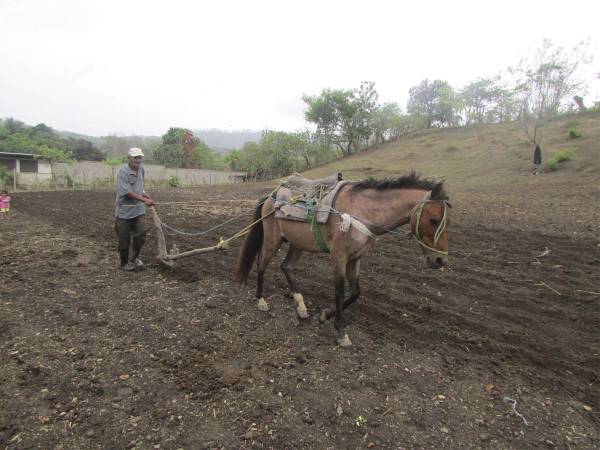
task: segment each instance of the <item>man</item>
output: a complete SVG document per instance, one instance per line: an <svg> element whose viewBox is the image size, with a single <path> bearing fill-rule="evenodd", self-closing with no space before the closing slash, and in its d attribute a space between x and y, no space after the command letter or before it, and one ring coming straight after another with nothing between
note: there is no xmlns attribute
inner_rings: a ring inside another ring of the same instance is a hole
<svg viewBox="0 0 600 450"><path fill-rule="evenodd" d="M155 202L144 192L144 170L141 164L144 155L140 148L131 148L128 153L128 163L120 168L117 175L115 216L116 220L115 227L118 237L118 247L121 269L129 272L138 270L144 265L139 257L145 241L146 232L144 225L145 205L152 206ZM130 240L132 245L132 256L130 260L129 255Z"/></svg>
<svg viewBox="0 0 600 450"><path fill-rule="evenodd" d="M539 144L535 143L533 162L533 170L532 174L537 176L540 172L541 165L542 161L541 149Z"/></svg>

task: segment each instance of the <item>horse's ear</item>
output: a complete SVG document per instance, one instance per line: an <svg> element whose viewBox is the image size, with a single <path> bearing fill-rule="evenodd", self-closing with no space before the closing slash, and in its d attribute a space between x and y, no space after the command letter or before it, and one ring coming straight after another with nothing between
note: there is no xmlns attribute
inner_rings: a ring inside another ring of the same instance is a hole
<svg viewBox="0 0 600 450"><path fill-rule="evenodd" d="M441 181L435 183L431 191L430 199L438 199L440 196L443 190L443 181Z"/></svg>

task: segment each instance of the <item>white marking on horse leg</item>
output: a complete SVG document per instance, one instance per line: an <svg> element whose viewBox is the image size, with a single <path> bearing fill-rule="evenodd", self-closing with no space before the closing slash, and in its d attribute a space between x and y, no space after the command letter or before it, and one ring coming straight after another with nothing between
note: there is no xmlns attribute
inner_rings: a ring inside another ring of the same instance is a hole
<svg viewBox="0 0 600 450"><path fill-rule="evenodd" d="M347 334L344 333L343 337L338 337L337 340L338 345L342 347L347 347L352 346L352 344Z"/></svg>
<svg viewBox="0 0 600 450"><path fill-rule="evenodd" d="M319 320L321 324L325 323L327 320L327 316L329 309L323 309L319 317Z"/></svg>
<svg viewBox="0 0 600 450"><path fill-rule="evenodd" d="M262 297L258 299L257 306L259 310L265 312L269 310L269 307L264 298L265 297Z"/></svg>
<svg viewBox="0 0 600 450"><path fill-rule="evenodd" d="M294 293L293 296L294 301L296 306L296 310L299 317L303 319L304 319L308 318L308 314L307 309L304 303L304 300L302 294L298 293Z"/></svg>

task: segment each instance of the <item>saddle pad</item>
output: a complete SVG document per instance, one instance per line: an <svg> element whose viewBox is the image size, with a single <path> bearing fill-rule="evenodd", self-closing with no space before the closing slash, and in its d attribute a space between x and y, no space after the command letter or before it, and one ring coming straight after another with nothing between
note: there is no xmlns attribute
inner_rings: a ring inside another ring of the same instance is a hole
<svg viewBox="0 0 600 450"><path fill-rule="evenodd" d="M294 173L285 180L281 185L295 192L303 193L310 197L316 197L320 198L325 194L332 190L336 186L338 182L343 180L342 173L336 173L320 179L309 179L304 177L300 174Z"/></svg>
<svg viewBox="0 0 600 450"><path fill-rule="evenodd" d="M322 198L312 197L305 194L301 195L295 195L291 188L283 186L278 189L275 196L275 207L277 210L274 217L281 219L300 221L307 221L311 205L316 211L316 221L322 225L328 222L332 206L339 191L348 182L344 181L340 181L335 184L330 191L325 194Z"/></svg>

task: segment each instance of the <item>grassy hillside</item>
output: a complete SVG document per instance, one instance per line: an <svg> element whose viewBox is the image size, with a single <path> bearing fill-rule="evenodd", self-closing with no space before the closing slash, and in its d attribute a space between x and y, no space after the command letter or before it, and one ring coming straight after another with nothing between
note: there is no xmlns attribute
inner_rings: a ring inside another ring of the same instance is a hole
<svg viewBox="0 0 600 450"><path fill-rule="evenodd" d="M542 175L537 177L530 176L533 152L520 123L507 123L462 129L430 130L331 163L305 172L308 177L323 176L336 171L342 171L347 178L354 179L370 176L384 177L398 175L414 169L428 176L443 176L450 185L461 189L502 189L507 186L538 184L575 184L598 183L600 176L600 113L590 113L564 117L545 125L542 146L544 164ZM573 160L560 164L557 171L550 171L547 164L551 156L561 150L573 151ZM581 133L581 138L569 139L569 130L573 126Z"/></svg>

